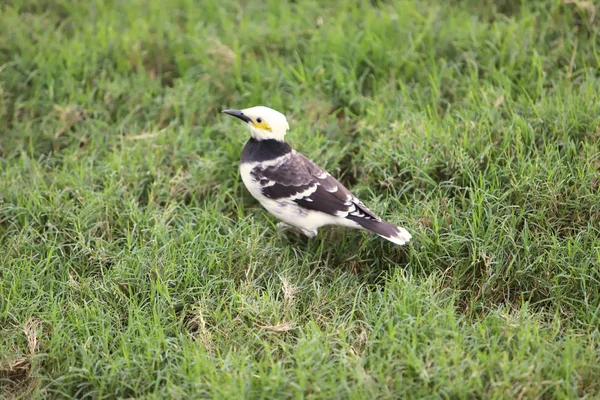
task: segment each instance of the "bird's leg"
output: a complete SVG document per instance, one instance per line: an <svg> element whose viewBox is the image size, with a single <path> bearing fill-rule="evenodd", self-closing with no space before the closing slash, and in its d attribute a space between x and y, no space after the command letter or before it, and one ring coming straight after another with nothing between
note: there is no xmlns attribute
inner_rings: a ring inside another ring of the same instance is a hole
<svg viewBox="0 0 600 400"><path fill-rule="evenodd" d="M276 225L277 229L282 231L287 230L294 227L282 221L280 223L279 221Z"/></svg>
<svg viewBox="0 0 600 400"><path fill-rule="evenodd" d="M283 237L286 232L290 231L296 235L300 233L298 229L291 225L284 222L280 222L276 224L276 226L278 230L278 235L280 238Z"/></svg>
<svg viewBox="0 0 600 400"><path fill-rule="evenodd" d="M306 236L309 238L312 238L316 236L317 234L317 230L315 229L310 230L306 229L302 229L301 232Z"/></svg>
<svg viewBox="0 0 600 400"><path fill-rule="evenodd" d="M298 228L284 222L278 222L276 226L278 229L280 238L287 231L297 235L302 234L309 238L314 238L317 234L317 230L315 229L311 230Z"/></svg>

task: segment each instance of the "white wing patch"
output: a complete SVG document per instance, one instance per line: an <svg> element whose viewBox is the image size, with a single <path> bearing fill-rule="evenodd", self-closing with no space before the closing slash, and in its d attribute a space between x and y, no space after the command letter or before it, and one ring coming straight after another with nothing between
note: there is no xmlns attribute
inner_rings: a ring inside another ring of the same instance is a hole
<svg viewBox="0 0 600 400"><path fill-rule="evenodd" d="M307 189L292 196L291 196L286 200L296 200L304 198L307 198L313 193L317 190L317 185L312 185Z"/></svg>
<svg viewBox="0 0 600 400"><path fill-rule="evenodd" d="M272 166L277 167L287 162L290 158L294 151L290 152L292 153L288 153L274 159L266 161L249 163L247 164L250 164L252 168L258 165L262 166L263 168L266 167Z"/></svg>

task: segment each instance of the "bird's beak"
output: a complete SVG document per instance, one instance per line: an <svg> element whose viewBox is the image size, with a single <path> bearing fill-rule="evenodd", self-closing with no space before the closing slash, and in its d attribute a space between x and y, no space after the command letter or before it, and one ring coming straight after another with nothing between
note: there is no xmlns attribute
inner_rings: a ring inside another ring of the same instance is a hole
<svg viewBox="0 0 600 400"><path fill-rule="evenodd" d="M251 119L247 116L241 111L239 110L235 110L229 109L227 110L223 110L222 113L228 114L230 115L238 118L245 122L251 122Z"/></svg>

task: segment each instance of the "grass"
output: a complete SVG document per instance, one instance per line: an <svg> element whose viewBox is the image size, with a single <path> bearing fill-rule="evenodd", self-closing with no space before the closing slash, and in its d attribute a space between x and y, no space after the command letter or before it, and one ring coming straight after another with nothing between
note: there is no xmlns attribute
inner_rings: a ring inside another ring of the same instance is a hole
<svg viewBox="0 0 600 400"><path fill-rule="evenodd" d="M0 7L0 398L351 398L594 398L600 396L600 61L599 10L585 1L296 1L91 1L7 0ZM286 112L290 123L289 143L339 177L377 213L408 228L415 240L401 249L371 234L327 227L313 240L277 236L275 221L248 195L236 170L247 132L236 122L217 111L261 104Z"/></svg>

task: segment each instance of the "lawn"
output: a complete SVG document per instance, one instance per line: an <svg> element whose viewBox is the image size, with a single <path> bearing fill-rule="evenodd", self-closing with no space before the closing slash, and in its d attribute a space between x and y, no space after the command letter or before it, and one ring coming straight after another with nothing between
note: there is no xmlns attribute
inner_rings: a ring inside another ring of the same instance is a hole
<svg viewBox="0 0 600 400"><path fill-rule="evenodd" d="M4 0L0 6L0 398L313 398L317 399L478 398L600 398L600 10L587 0L464 0L338 1L130 0ZM291 124L288 142L336 176L378 214L410 230L414 240L404 248L360 231L328 227L313 239L277 234L276 221L250 196L239 178L238 163L248 132L238 121L218 113L223 108L242 108L263 104L286 113Z"/></svg>

